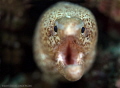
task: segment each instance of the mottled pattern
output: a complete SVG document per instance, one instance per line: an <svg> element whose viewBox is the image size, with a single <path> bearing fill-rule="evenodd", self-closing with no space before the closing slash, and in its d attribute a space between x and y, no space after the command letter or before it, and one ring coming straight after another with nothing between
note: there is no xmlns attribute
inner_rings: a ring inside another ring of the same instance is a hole
<svg viewBox="0 0 120 88"><path fill-rule="evenodd" d="M60 73L67 79L71 81L76 81L74 80L68 76L67 78L66 70L63 70L67 65L61 61L59 62L56 58L57 53L69 45L69 44L68 42L74 40L74 43L69 46L71 47L75 47L70 49L74 50L70 52L74 53L72 52L77 49L80 54L80 58L82 58L83 59L79 59L76 63L79 65L83 65L84 73L83 71L83 75L91 66L94 60L95 54L96 45L97 39L97 28L95 19L92 13L87 9L81 6L74 4L66 2L59 2L51 7L43 13L39 20L35 31L34 40L34 52L35 60L39 68L43 71L44 75L45 76L43 76L46 81L49 81L51 78L52 76L52 79L57 79L62 76L60 74ZM79 19L84 23L85 31L84 33L81 33L81 28L76 35L76 36L70 38L70 41L69 38L62 38L64 35L54 32L55 21L62 18L66 17L70 17L69 16L74 19L74 18L78 18ZM76 50L75 52L77 52ZM76 80L78 80L77 78Z"/></svg>

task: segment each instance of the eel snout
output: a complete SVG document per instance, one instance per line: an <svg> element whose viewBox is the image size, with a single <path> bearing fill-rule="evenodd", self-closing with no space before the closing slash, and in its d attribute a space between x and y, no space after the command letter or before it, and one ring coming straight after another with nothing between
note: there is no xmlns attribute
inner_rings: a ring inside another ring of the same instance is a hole
<svg viewBox="0 0 120 88"><path fill-rule="evenodd" d="M56 59L58 68L60 73L62 73L65 78L71 81L75 81L79 80L82 76L84 72L84 64L83 57L83 53L80 51L79 50L80 46L79 48L78 45L73 41L77 41L76 40L74 36L68 36L59 47L59 49L56 55Z"/></svg>

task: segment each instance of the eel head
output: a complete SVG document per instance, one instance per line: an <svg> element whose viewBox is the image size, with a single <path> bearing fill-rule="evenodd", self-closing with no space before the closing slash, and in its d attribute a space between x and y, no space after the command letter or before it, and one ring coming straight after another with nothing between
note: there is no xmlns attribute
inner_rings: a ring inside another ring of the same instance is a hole
<svg viewBox="0 0 120 88"><path fill-rule="evenodd" d="M55 23L54 29L57 34L59 37L61 41L62 42L58 45L57 49L57 53L56 51L55 56L56 65L58 69L58 70L64 77L70 81L76 81L80 79L84 73L85 72L84 67L85 69L84 62L84 55L85 57L84 50L84 46L82 44L84 43L79 39L85 31L84 24L84 22L80 19L79 18L71 17L67 16L69 17L64 17L56 20Z"/></svg>

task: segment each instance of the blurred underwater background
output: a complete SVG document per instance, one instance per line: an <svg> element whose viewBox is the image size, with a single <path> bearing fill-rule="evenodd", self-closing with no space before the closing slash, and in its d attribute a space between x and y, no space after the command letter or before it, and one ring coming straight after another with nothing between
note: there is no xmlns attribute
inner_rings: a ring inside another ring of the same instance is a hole
<svg viewBox="0 0 120 88"><path fill-rule="evenodd" d="M57 2L58 1L50 0L46 1L42 0L0 0L0 88L53 88L46 83L41 80L41 73L42 73L38 68L34 60L33 53L33 40L34 32L36 25L37 22L40 16L48 7ZM66 0L64 1L69 1L83 6L91 10L93 13L96 19L98 26L99 35L98 37L97 52L96 59L92 67L89 72L86 73L79 81L75 82L58 82L58 84L54 87L57 88L120 88L120 0L70 0Z"/></svg>

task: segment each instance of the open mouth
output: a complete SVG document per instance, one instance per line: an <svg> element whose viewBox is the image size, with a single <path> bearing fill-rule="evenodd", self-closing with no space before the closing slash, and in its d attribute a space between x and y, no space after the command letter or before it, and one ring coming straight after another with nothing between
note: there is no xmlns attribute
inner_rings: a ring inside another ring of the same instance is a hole
<svg viewBox="0 0 120 88"><path fill-rule="evenodd" d="M59 49L59 54L58 52L57 56L58 54L57 61L63 61L61 62L65 64L63 65L73 65L77 64L77 59L78 53L79 53L77 49L76 44L75 44L71 41L73 41L73 38L70 37L69 39L65 39L67 40L61 45Z"/></svg>
<svg viewBox="0 0 120 88"><path fill-rule="evenodd" d="M65 52L65 61L67 65L74 64L74 59L73 61L72 54L73 54L71 49L70 46L68 46Z"/></svg>
<svg viewBox="0 0 120 88"><path fill-rule="evenodd" d="M71 37L68 37L64 42L59 48L59 50L56 56L58 57L56 57L57 65L58 69L59 67L59 72L64 75L64 77L70 81L75 81L79 80L82 76L84 72L84 67L83 54L78 51L78 49L77 44L76 44L72 41L74 41L73 39L75 38Z"/></svg>

